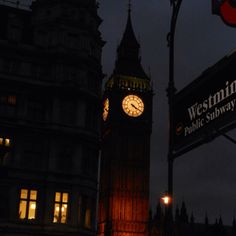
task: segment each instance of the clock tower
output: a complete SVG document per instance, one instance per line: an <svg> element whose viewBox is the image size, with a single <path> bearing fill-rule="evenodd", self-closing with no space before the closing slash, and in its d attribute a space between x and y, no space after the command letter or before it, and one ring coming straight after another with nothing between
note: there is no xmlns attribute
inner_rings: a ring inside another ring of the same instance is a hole
<svg viewBox="0 0 236 236"><path fill-rule="evenodd" d="M117 49L117 57L114 71L106 83L103 98L103 105L102 146L101 157L100 180L99 207L98 232L98 236L142 236L147 235L148 218L149 208L149 186L150 152L150 138L152 127L152 99L153 95L150 78L146 74L141 66L140 51L140 45L137 40L134 33L131 20L131 11L129 6L127 23L122 39Z"/></svg>

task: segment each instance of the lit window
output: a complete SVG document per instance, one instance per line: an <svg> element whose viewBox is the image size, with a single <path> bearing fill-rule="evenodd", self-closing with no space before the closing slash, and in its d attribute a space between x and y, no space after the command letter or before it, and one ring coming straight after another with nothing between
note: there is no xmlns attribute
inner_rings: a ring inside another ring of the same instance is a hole
<svg viewBox="0 0 236 236"><path fill-rule="evenodd" d="M91 210L90 208L87 208L85 212L85 227L87 228L91 228L92 226Z"/></svg>
<svg viewBox="0 0 236 236"><path fill-rule="evenodd" d="M10 140L11 139L7 138L5 140L5 146L9 147L10 145Z"/></svg>
<svg viewBox="0 0 236 236"><path fill-rule="evenodd" d="M22 219L26 219L31 220L35 219L36 215L37 197L37 191L35 190L21 189L20 196L19 213L19 218Z"/></svg>
<svg viewBox="0 0 236 236"><path fill-rule="evenodd" d="M8 96L7 99L8 97L7 101L8 99L8 104L12 105L16 105L16 96Z"/></svg>
<svg viewBox="0 0 236 236"><path fill-rule="evenodd" d="M1 96L0 99L0 103L3 104L14 105L12 106L16 105L16 96L14 95L8 95L4 96Z"/></svg>
<svg viewBox="0 0 236 236"><path fill-rule="evenodd" d="M9 138L5 138L7 137L0 136L0 166L3 165L7 165L7 162L8 164L10 159L11 153L12 140Z"/></svg>
<svg viewBox="0 0 236 236"><path fill-rule="evenodd" d="M53 223L66 223L67 219L67 215L68 201L68 193L56 192L55 195L54 213Z"/></svg>
<svg viewBox="0 0 236 236"><path fill-rule="evenodd" d="M93 210L92 212L93 206L93 200L86 196L82 196L79 206L79 223L84 227L90 229L93 227Z"/></svg>
<svg viewBox="0 0 236 236"><path fill-rule="evenodd" d="M10 147L11 145L11 139L10 138L0 137L0 146Z"/></svg>
<svg viewBox="0 0 236 236"><path fill-rule="evenodd" d="M14 95L0 95L0 113L1 117L5 117L12 116L16 115L17 109L16 110L17 106L17 97Z"/></svg>

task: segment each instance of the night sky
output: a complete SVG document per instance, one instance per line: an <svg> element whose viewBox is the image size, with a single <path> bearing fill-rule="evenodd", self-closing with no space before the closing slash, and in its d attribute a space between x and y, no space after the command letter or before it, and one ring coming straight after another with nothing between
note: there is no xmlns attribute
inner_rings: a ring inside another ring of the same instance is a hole
<svg viewBox="0 0 236 236"><path fill-rule="evenodd" d="M231 225L233 217L236 213L236 145L221 137L212 142L204 145L180 157L174 163L174 204L179 206L184 199L190 215L192 211L197 222L203 222L206 213L208 214L210 223L214 223L216 217L222 216L223 223ZM166 38L169 28L169 23L171 10L169 0L132 0L132 20L135 33L141 45L142 64L147 73L151 72L151 77L154 84L153 129L151 151L151 203L154 208L161 195L167 188L167 149L168 137L167 133L168 121L168 109L166 93L168 78L168 51ZM176 35L176 61L175 74L176 88L180 90L200 75L206 69L214 64L224 56L233 51L236 46L236 28L231 28L223 23L219 17L211 14L211 0L183 0L178 21ZM105 74L110 75L113 69L116 55L116 48L122 36L126 24L128 0L100 0L99 16L104 20L100 28L103 39L107 42L103 51L103 69ZM236 131L230 131L229 134L236 139Z"/></svg>
<svg viewBox="0 0 236 236"><path fill-rule="evenodd" d="M175 196L174 203L180 205L184 199L189 210L189 214L193 213L197 221L203 222L207 211L210 223L215 223L215 218L221 215L224 223L231 224L233 216L236 215L236 145L221 137L212 142L204 145L180 157L176 161L174 165L174 190ZM168 120L168 109L166 93L168 78L168 51L166 37L168 32L171 9L168 0L132 0L132 19L135 32L141 44L142 63L148 74L150 69L154 86L154 117L151 152L151 203L154 208L161 195L167 188L167 148L168 138L167 134ZM226 26L219 17L211 14L211 0L183 1L178 21L176 36L176 86L179 90L199 76L203 71L214 64L224 56L232 51L236 46L236 29ZM103 55L103 67L106 74L110 75L114 67L115 51L123 33L127 17L127 0L101 0L99 13L104 21L101 27L103 38L107 43L104 48ZM228 133L236 138L236 131Z"/></svg>

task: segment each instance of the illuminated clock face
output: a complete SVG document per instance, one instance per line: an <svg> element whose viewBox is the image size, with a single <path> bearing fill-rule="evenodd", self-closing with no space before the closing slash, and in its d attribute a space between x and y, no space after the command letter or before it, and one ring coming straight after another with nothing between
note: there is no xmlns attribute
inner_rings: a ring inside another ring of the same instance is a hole
<svg viewBox="0 0 236 236"><path fill-rule="evenodd" d="M103 120L106 121L107 119L107 118L109 111L109 100L107 97L104 101L103 106Z"/></svg>
<svg viewBox="0 0 236 236"><path fill-rule="evenodd" d="M141 98L136 95L129 95L125 97L122 102L122 107L125 113L130 116L133 117L137 117L141 115L144 111L144 104Z"/></svg>

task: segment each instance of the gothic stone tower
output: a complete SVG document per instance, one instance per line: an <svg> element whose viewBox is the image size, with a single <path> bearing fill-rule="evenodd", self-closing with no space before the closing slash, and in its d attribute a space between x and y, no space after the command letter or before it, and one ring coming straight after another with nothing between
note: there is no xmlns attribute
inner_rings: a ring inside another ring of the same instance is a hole
<svg viewBox="0 0 236 236"><path fill-rule="evenodd" d="M150 80L144 71L141 65L139 53L140 46L134 34L131 22L130 9L129 10L127 24L123 37L117 49L117 57L114 71L105 86L105 91L103 97L103 118L101 164L100 187L98 236L143 236L147 234L147 226L149 206L149 179L150 145L150 138L152 126L152 97L153 95Z"/></svg>

